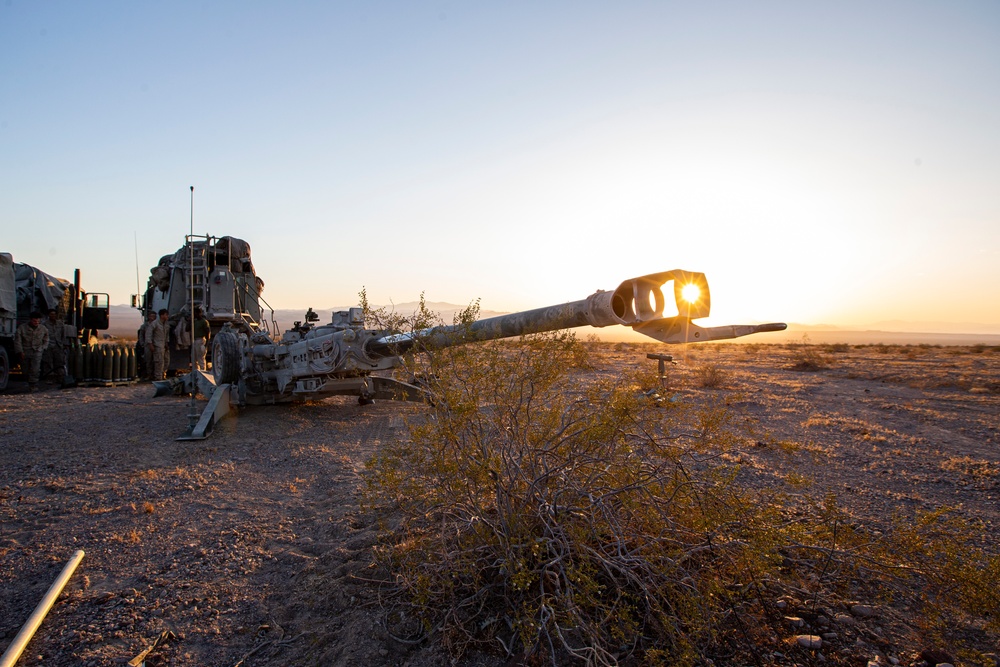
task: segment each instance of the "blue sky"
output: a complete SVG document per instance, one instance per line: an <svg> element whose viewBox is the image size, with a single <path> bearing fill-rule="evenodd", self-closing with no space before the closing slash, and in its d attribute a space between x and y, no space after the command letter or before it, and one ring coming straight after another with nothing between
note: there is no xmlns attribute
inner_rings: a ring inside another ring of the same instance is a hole
<svg viewBox="0 0 1000 667"><path fill-rule="evenodd" d="M675 268L706 272L713 290L713 323L759 320L848 325L893 320L1000 324L1000 4L989 2L674 3L670 2L369 2L6 2L0 14L0 249L58 276L81 268L86 286L124 304L136 289L136 246L142 286L151 265L181 245L190 225L189 186L194 185L194 231L249 240L274 308L349 306L363 285L375 303L413 301L423 290L430 300L466 303L479 297L487 310L514 310L574 300L633 276Z"/></svg>

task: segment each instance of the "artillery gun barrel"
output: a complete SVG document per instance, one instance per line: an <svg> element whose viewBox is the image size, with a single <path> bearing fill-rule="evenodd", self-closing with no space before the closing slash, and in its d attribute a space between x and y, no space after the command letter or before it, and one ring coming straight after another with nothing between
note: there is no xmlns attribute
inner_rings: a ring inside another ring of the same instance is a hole
<svg viewBox="0 0 1000 667"><path fill-rule="evenodd" d="M710 294L707 280L702 273L674 270L625 280L612 292L600 290L582 300L479 320L471 323L435 327L411 333L381 336L369 342L366 352L375 356L398 354L412 348L419 340L431 347L444 347L468 342L492 340L585 326L603 327L613 325L629 326L638 332L665 343L729 339L759 332L784 330L785 324L743 325L704 328L693 324L690 320L708 316L710 311ZM677 311L672 314L666 314L667 299L663 288L668 282L673 282L673 300Z"/></svg>
<svg viewBox="0 0 1000 667"><path fill-rule="evenodd" d="M468 324L444 325L412 333L384 336L370 342L367 352L378 356L401 353L411 348L419 341L431 348L439 348L468 342L492 340L579 327L588 325L600 327L619 323L602 318L606 313L599 308L595 308L595 297L605 293L599 292L587 299L478 320Z"/></svg>

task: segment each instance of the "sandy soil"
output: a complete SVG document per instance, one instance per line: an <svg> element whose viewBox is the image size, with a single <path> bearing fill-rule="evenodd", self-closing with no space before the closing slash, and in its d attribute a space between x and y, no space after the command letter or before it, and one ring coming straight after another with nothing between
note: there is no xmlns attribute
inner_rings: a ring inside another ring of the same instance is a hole
<svg viewBox="0 0 1000 667"><path fill-rule="evenodd" d="M378 534L379 516L359 505L365 464L383 443L406 437L405 418L422 410L422 406L387 402L362 407L349 398L302 405L248 408L221 424L208 441L175 441L188 423L189 402L179 398L153 398L150 385L23 392L16 382L0 400L0 647L4 650L74 551L84 549L87 556L18 664L75 665L125 665L165 632L174 633L146 657L146 665L450 665L436 647L404 645L385 632L377 582L387 576L372 565L371 548ZM981 523L983 548L1000 553L1000 350L985 348L815 346L806 356L821 362L818 371L792 370L804 357L803 348L762 345L730 345L675 351L679 364L668 371L677 401L726 400L749 430L744 448L730 456L741 463L746 484L784 486L791 492L818 497L830 488L859 516L878 523L898 508L952 506ZM840 632L825 651L859 665L879 655L909 665L924 646L916 627L876 615ZM656 364L644 355L659 349L631 344L601 345L599 374L622 366ZM972 621L967 633L984 652L998 642ZM497 658L473 657L461 665L505 664ZM715 368L717 386L705 387L705 370Z"/></svg>

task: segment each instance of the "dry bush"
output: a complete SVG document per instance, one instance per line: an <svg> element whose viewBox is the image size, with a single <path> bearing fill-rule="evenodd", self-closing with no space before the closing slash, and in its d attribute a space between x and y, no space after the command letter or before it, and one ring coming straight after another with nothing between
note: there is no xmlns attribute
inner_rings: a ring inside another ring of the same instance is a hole
<svg viewBox="0 0 1000 667"><path fill-rule="evenodd" d="M819 347L811 344L808 334L803 334L801 342L788 344L789 349L792 351L792 370L812 372L827 368L830 362L829 358L824 355Z"/></svg>
<svg viewBox="0 0 1000 667"><path fill-rule="evenodd" d="M765 547L772 533L758 506L733 489L728 470L704 465L702 458L728 438L725 416L712 409L694 415L691 429L671 429L643 386L626 377L586 387L573 387L568 369L578 364L582 348L569 336L539 336L524 345L469 346L436 353L431 415L411 428L411 443L387 449L372 465L371 497L380 502L393 501L406 519L381 554L405 594L410 615L415 615L457 655L472 645L501 646L510 656L542 658L558 665L572 659L607 666L632 653L648 661L689 665L713 650L725 609L743 605L748 574L771 568L772 550Z"/></svg>
<svg viewBox="0 0 1000 667"><path fill-rule="evenodd" d="M940 508L932 511L919 511L914 515L900 514L892 518L888 530L881 534L859 529L841 530L840 545L827 553L834 570L845 576L863 577L876 586L881 598L893 597L919 610L927 624L927 637L942 638L955 631L971 616L983 618L985 627L994 631L1000 630L1000 592L995 584L1000 578L1000 557L982 552L976 545L977 536L982 532L983 526L963 518L948 508ZM962 640L957 634L947 641L957 643ZM841 515L839 520L844 527L846 517Z"/></svg>
<svg viewBox="0 0 1000 667"><path fill-rule="evenodd" d="M986 557L971 546L971 531L943 513L899 520L890 531L867 530L839 509L832 495L806 513L799 501L745 490L734 484L736 470L721 458L741 437L724 408L657 403L649 398L648 378L626 375L587 384L572 370L586 365L586 351L570 336L544 335L516 344L491 343L438 350L429 356L428 410L410 425L410 441L387 445L369 464L367 504L394 515L376 555L392 577L386 585L388 630L408 643L436 638L457 658L470 649L499 651L518 664L702 664L721 659L734 664L764 664L787 631L773 602L786 594L811 594L830 606L855 597L861 584L872 598L901 600L944 631L959 613L971 612L995 620L1000 609L996 588L1000 559ZM792 471L788 483L805 486L809 481Z"/></svg>
<svg viewBox="0 0 1000 667"><path fill-rule="evenodd" d="M721 388L727 384L729 378L727 373L719 364L707 363L700 366L696 369L695 375L699 386L706 388Z"/></svg>

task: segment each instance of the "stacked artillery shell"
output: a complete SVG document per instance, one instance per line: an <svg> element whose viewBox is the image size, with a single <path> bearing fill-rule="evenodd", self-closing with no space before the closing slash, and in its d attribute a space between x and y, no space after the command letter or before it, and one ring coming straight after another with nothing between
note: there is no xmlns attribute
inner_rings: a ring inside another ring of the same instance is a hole
<svg viewBox="0 0 1000 667"><path fill-rule="evenodd" d="M121 365L122 358L120 346L116 345L111 348L112 368L111 378L112 382L120 382L122 378Z"/></svg>
<svg viewBox="0 0 1000 667"><path fill-rule="evenodd" d="M129 356L130 348L126 346L119 346L121 364L120 365L120 381L125 382L129 381L131 378L129 371Z"/></svg>
<svg viewBox="0 0 1000 667"><path fill-rule="evenodd" d="M102 355L103 359L101 379L106 383L111 383L114 378L114 351L107 346L102 346Z"/></svg>
<svg viewBox="0 0 1000 667"><path fill-rule="evenodd" d="M69 362L77 381L108 386L135 380L137 376L137 356L134 348L117 344L97 344L91 345L72 343L70 350Z"/></svg>
<svg viewBox="0 0 1000 667"><path fill-rule="evenodd" d="M92 380L92 353L90 345L82 345L82 363L83 369L80 376L81 380L88 382Z"/></svg>

